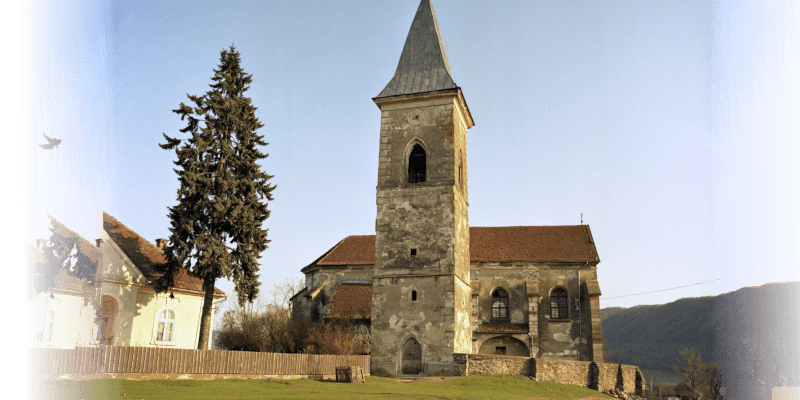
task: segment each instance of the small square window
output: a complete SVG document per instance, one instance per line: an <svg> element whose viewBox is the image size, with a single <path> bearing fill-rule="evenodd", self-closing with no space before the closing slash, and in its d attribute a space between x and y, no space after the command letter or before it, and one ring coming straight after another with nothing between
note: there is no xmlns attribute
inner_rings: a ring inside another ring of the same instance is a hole
<svg viewBox="0 0 800 400"><path fill-rule="evenodd" d="M417 255L417 249L413 248L411 249L410 250L410 254L411 258L415 258Z"/></svg>

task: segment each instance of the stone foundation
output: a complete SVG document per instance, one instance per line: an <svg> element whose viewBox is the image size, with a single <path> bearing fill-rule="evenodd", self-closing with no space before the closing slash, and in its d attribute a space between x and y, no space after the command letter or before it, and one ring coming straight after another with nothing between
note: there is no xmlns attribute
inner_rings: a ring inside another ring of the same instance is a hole
<svg viewBox="0 0 800 400"><path fill-rule="evenodd" d="M637 366L592 362L520 357L497 355L473 354L454 354L455 370L459 376L482 375L523 375L532 377L539 381L544 381L581 386L600 391L617 389L624 392L642 395L646 387L646 383L641 372Z"/></svg>

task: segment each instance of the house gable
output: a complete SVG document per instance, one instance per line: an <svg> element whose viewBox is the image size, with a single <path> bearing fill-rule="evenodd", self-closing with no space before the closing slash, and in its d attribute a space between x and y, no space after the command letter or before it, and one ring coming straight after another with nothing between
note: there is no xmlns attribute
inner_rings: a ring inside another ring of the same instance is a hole
<svg viewBox="0 0 800 400"><path fill-rule="evenodd" d="M100 247L104 254L102 273L102 280L112 280L121 283L144 285L150 282L136 265L112 239L104 229L103 234L103 240Z"/></svg>

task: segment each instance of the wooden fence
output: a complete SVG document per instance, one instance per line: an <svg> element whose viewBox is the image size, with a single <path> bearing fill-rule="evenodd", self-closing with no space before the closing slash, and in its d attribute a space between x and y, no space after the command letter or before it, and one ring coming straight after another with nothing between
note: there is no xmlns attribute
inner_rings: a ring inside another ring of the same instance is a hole
<svg viewBox="0 0 800 400"><path fill-rule="evenodd" d="M234 375L240 374L255 375L335 375L335 367L352 366L360 366L363 371L370 371L370 356L366 355L349 356L266 353L214 350L173 349L167 348L106 346L72 348L70 349L31 349L30 362L39 374L48 375L106 373L115 374L211 374Z"/></svg>

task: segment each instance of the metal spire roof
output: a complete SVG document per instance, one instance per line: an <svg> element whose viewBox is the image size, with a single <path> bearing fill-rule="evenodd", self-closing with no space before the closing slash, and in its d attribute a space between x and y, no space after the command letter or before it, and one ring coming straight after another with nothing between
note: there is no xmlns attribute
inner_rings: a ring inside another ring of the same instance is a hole
<svg viewBox="0 0 800 400"><path fill-rule="evenodd" d="M422 0L419 6L413 21L398 64L395 74L387 85L376 98L427 92L456 88L458 87L453 80L444 46L430 0Z"/></svg>

